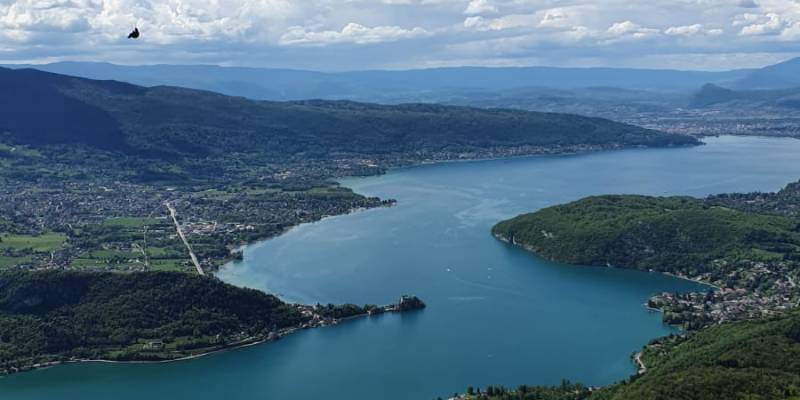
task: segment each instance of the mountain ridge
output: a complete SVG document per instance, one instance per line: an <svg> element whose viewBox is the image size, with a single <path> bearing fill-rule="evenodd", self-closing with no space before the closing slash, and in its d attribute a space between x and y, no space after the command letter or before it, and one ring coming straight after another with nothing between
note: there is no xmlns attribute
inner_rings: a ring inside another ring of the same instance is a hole
<svg viewBox="0 0 800 400"><path fill-rule="evenodd" d="M686 145L697 144L696 139L682 135L668 134L602 119L555 113L542 113L503 109L485 109L427 104L382 105L347 101L312 100L288 102L257 101L200 90L167 86L143 87L123 82L92 80L26 69L20 70L0 69L0 82L9 83L0 95L0 101L5 107L0 117L0 127L4 127L5 135L22 144L78 143L131 153L138 152L195 158L230 152L260 152L274 158L297 156L308 158L330 158L342 153L363 154L458 152L501 147L539 146L552 147L588 146L612 147ZM34 91L37 101L22 101ZM44 120L36 115L53 116Z"/></svg>
<svg viewBox="0 0 800 400"><path fill-rule="evenodd" d="M102 63L63 62L37 65L5 65L12 68L27 67L52 72L98 79L117 79L145 86L164 84L216 91L227 95L239 95L261 100L296 100L310 98L343 99L364 101L395 102L434 92L474 90L503 90L513 88L546 87L558 89L575 89L598 86L618 87L623 89L664 91L691 90L710 82L719 84L733 82L746 76L751 70L736 70L716 72L681 70L593 67L577 68L539 67L447 67L412 70L374 70L335 72L324 72L275 68L239 67L225 67L209 65L154 65L128 66Z"/></svg>
<svg viewBox="0 0 800 400"><path fill-rule="evenodd" d="M788 60L753 71L743 78L733 84L731 88L738 89L775 89L800 88L800 57L796 57Z"/></svg>

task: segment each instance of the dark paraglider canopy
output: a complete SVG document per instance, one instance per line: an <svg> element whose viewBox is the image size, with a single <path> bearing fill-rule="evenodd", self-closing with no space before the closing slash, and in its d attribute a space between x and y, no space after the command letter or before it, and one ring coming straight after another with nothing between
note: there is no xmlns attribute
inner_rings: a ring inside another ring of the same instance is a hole
<svg viewBox="0 0 800 400"><path fill-rule="evenodd" d="M135 27L133 31L128 35L128 39L135 39L139 38L140 34L138 27Z"/></svg>

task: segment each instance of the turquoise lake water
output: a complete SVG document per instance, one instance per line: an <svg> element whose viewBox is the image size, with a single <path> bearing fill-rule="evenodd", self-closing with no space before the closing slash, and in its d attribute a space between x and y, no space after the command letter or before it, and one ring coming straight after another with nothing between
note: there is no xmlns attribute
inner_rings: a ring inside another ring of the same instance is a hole
<svg viewBox="0 0 800 400"><path fill-rule="evenodd" d="M500 219L594 194L633 193L656 195L702 195L734 191L773 191L800 177L800 140L724 137L707 139L708 145L692 148L617 151L579 155L535 157L506 160L441 164L395 170L384 176L344 180L344 184L361 193L399 200L395 207L363 211L297 227L281 237L247 247L244 262L225 267L218 276L227 282L274 292L286 300L309 303L390 303L405 293L418 295L430 306L421 312L350 321L335 327L305 331L277 342L170 364L92 364L70 365L0 378L0 398L5 399L232 399L421 399L443 397L472 385L554 384L565 378L596 386L609 383L635 372L629 355L653 338L672 331L660 323L660 315L646 311L641 305L653 292L698 290L697 284L657 274L550 263L492 238L488 229Z"/></svg>

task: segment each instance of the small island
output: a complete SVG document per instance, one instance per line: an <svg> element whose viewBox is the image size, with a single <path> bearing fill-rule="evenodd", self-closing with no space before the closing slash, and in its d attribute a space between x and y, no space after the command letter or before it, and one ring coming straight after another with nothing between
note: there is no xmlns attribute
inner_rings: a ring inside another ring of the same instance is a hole
<svg viewBox="0 0 800 400"><path fill-rule="evenodd" d="M279 339L298 330L335 325L347 319L390 312L407 312L425 308L425 303L415 296L402 296L397 303L383 306L369 305L305 305L285 303L276 297L257 290L241 288L226 284L213 277L171 272L132 273L12 270L0 273L0 375L64 363L93 361L116 362L163 362L192 358L223 350L246 346Z"/></svg>

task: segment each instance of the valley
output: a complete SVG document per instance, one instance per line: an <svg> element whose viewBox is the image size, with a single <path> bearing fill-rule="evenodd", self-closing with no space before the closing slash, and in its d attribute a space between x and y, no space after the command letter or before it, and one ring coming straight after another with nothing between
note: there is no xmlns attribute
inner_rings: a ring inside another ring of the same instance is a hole
<svg viewBox="0 0 800 400"><path fill-rule="evenodd" d="M137 270L214 270L224 263L238 258L237 249L242 245L277 235L293 226L360 209L393 205L393 200L364 197L336 184L336 177L380 174L388 168L437 161L569 153L636 147L686 146L700 143L692 137L658 132L601 119L566 115L414 104L391 106L335 101L311 101L288 103L262 102L173 87L145 88L118 82L88 80L30 70L0 70L0 79L10 85L0 96L6 129L0 136L0 225L2 232L35 238L54 233L68 237L59 245L47 249L18 246L3 249L2 265L53 268ZM166 204L174 207L198 260L195 264L174 228ZM76 121L61 104L68 104L85 117ZM40 104L28 95L46 92L49 103ZM37 112L49 115L46 120L36 120Z"/></svg>

